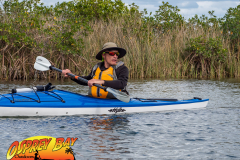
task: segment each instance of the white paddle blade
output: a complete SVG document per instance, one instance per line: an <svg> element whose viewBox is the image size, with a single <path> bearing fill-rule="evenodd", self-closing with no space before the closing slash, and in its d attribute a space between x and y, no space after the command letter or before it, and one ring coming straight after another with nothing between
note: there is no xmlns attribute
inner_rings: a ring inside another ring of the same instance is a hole
<svg viewBox="0 0 240 160"><path fill-rule="evenodd" d="M34 65L34 68L37 70L41 71L45 71L49 70L49 68L51 65L51 63L45 58L41 56L38 56L36 59L36 61Z"/></svg>
<svg viewBox="0 0 240 160"><path fill-rule="evenodd" d="M108 87L106 90L107 91L111 93L118 99L124 102L128 103L130 100L129 94L128 96L126 93L113 89Z"/></svg>

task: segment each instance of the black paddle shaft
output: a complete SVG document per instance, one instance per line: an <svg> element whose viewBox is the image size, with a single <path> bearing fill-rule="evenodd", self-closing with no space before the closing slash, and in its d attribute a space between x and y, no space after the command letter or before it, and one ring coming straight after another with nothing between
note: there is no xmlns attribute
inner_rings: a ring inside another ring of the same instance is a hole
<svg viewBox="0 0 240 160"><path fill-rule="evenodd" d="M67 75L74 78L83 82L88 83L88 80L87 80L83 78L70 73L67 73ZM98 84L93 84L93 85L102 89L105 91L106 91L107 87L104 87ZM55 70L62 73L62 70L59 69L52 66L48 67L52 70Z"/></svg>

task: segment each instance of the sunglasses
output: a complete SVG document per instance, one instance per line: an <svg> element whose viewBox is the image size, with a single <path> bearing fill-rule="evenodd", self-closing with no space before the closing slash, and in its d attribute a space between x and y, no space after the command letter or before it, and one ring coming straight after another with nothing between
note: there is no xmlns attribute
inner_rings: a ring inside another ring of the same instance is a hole
<svg viewBox="0 0 240 160"><path fill-rule="evenodd" d="M121 54L118 52L104 52L106 53L110 55L110 56L114 56L116 54L118 56Z"/></svg>

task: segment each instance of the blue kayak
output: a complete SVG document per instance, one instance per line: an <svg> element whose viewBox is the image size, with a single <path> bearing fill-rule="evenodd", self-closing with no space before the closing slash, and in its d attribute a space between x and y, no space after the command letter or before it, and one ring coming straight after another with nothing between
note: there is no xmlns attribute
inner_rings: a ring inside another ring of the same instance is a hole
<svg viewBox="0 0 240 160"><path fill-rule="evenodd" d="M54 90L52 91L30 91L18 93L14 93L4 94L0 95L0 116L52 116L75 115L110 114L128 113L145 112L153 112L175 110L203 108L207 106L209 99L194 98L188 100L166 99L155 99L133 98L130 99L129 103L123 102L117 99L103 99L91 97L67 91L61 90Z"/></svg>

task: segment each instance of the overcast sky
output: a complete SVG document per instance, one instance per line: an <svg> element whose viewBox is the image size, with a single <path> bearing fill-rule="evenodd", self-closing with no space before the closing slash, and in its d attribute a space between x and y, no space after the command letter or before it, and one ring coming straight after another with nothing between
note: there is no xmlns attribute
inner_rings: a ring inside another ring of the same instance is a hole
<svg viewBox="0 0 240 160"><path fill-rule="evenodd" d="M181 9L180 14L181 14L187 19L195 15L196 14L201 15L206 14L204 15L208 16L208 11L212 11L213 10L215 11L215 15L219 18L224 16L227 11L230 7L236 7L240 4L240 0L180 0L165 0L165 2L169 2L172 6L177 6ZM154 12L158 10L160 4L161 5L162 4L162 0L122 0L126 5L134 3L139 6L141 12L144 8L146 8L148 12L151 12L156 13ZM68 1L70 0L42 0L42 2L46 5L53 5L58 2Z"/></svg>

